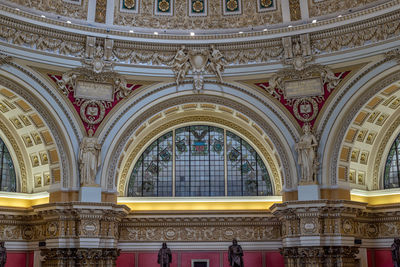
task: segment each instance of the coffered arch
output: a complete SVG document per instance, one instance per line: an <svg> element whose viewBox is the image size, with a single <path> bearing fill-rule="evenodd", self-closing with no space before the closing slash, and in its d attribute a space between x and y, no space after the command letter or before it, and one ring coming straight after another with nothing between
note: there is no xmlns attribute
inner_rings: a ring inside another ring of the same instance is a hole
<svg viewBox="0 0 400 267"><path fill-rule="evenodd" d="M399 98L398 82L400 78L399 66L396 65L394 60L384 57L379 61L365 68L367 70L359 74L353 83L351 87L347 87L343 93L347 103L340 110L335 118L335 123L328 129L333 129L329 134L324 151L323 166L325 167L323 171L324 184L329 185L349 186L353 188L373 190L379 189L378 173L373 174L380 168L376 166L379 157L386 157L383 153L379 151L381 144L383 138L397 116L398 112L397 107L398 97ZM330 158L325 156L330 154Z"/></svg>
<svg viewBox="0 0 400 267"><path fill-rule="evenodd" d="M48 95L48 92L54 92L52 88L43 88L46 86L41 77L19 66L20 70L7 66L6 71L0 70L0 110L2 119L9 125L8 129L18 144L19 150L14 152L19 162L18 153L20 152L23 156L26 173L25 180L21 173L21 191L29 193L35 192L46 191L52 187L53 190L71 187L77 179L77 175L72 174L77 170L73 163L74 154L72 145L70 139L73 135L68 136L67 133L72 131L65 128L59 115L57 101L53 97Z"/></svg>
<svg viewBox="0 0 400 267"><path fill-rule="evenodd" d="M273 168L275 168L274 174L276 194L280 194L281 189L291 188L297 179L296 168L290 144L294 143L294 139L290 139L291 134L285 134L289 131L282 121L282 117L278 120L273 120L271 113L276 116L281 114L267 110L267 106L262 104L263 110L257 109L258 99L253 99L253 102L238 98L243 93L237 93L235 98L233 92L235 88L213 84L205 85L205 91L195 95L191 89L191 84L186 84L179 89L185 92L176 95L176 85L169 85L162 87L163 96L158 95L158 100L151 99L153 104L146 106L147 99L138 103L146 107L138 107L137 113L122 108L122 117L127 116L126 120L120 118L117 122L126 121L121 126L116 126L108 132L107 136L101 133L99 138L104 138L103 147L109 146L106 152L103 152L104 162L101 174L101 182L103 187L107 187L109 191L116 190L123 194L128 173L130 169L130 165L139 152L138 149L133 155L126 152L132 150L139 142L141 149L158 135L176 125L195 123L196 124L210 122L214 125L220 125L229 129L235 129L238 125L247 132L251 130L252 134L240 134L240 130L234 131L260 149L266 149L265 153L261 153L266 160L269 156ZM213 85L224 92L224 97L219 93L213 92ZM164 123L171 120L176 122L168 125ZM141 135L146 130L147 134Z"/></svg>

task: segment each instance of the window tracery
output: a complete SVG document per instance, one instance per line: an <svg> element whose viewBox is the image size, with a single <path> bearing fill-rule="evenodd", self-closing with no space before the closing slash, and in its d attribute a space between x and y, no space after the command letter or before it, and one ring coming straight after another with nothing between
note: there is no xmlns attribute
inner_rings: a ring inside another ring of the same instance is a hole
<svg viewBox="0 0 400 267"><path fill-rule="evenodd" d="M4 140L0 139L0 191L15 192L16 192L16 177L14 165L11 156L7 147L3 141Z"/></svg>
<svg viewBox="0 0 400 267"><path fill-rule="evenodd" d="M254 148L244 140L232 132L218 127L202 125L194 125L179 128L169 132L160 137L147 147L135 164L129 181L127 195L133 197L206 197L229 196L264 196L273 194L271 180L265 164Z"/></svg>
<svg viewBox="0 0 400 267"><path fill-rule="evenodd" d="M388 157L387 157L385 166L384 175L384 187L385 189L392 188L396 188L400 187L400 133L394 141L389 151Z"/></svg>

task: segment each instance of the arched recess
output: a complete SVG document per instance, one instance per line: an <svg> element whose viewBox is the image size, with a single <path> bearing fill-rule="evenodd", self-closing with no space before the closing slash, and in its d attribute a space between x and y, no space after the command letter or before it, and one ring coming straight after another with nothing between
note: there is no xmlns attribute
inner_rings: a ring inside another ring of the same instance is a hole
<svg viewBox="0 0 400 267"><path fill-rule="evenodd" d="M7 110L2 111L3 118L5 118L15 130L15 138L19 144L20 149L25 159L25 165L27 172L26 190L22 190L30 193L35 192L60 189L70 187L72 183L73 174L75 170L73 147L70 141L70 137L65 134L69 132L63 124L63 120L57 115L56 109L58 101L45 93L50 92L54 92L56 89L47 87L39 76L19 66L19 70L13 69L10 72L0 71L0 87L9 93L0 93L2 103Z"/></svg>
<svg viewBox="0 0 400 267"><path fill-rule="evenodd" d="M161 112L150 118L135 131L129 140L124 150L124 157L121 158L118 165L121 166L118 179L118 191L120 195L125 195L126 187L134 164L138 158L147 146L161 135L176 128L191 125L210 125L223 128L233 132L245 140L252 145L262 158L266 164L271 177L272 182L275 195L279 195L282 188L282 178L279 158L277 157L273 145L269 139L254 122L240 113L236 112L229 108L223 106L206 103L193 103L175 106Z"/></svg>
<svg viewBox="0 0 400 267"><path fill-rule="evenodd" d="M376 63L369 65L357 75L355 79L344 89L343 96L344 105L339 105L335 108L340 110L337 116L333 118L334 122L330 127L325 130L329 132L324 149L324 156L322 164L324 168L323 172L324 184L328 186L340 186L371 190L378 189L377 184L373 186L373 181L372 167L375 163L379 141L385 128L387 128L393 118L392 115L396 113L396 109L389 107L397 98L398 90L394 90L389 87L400 79L400 68L392 61L384 58Z"/></svg>
<svg viewBox="0 0 400 267"><path fill-rule="evenodd" d="M203 107L210 112L214 109L215 114L219 115L223 112L229 114L229 112L222 111L219 107L225 108L230 111L231 116L235 116L237 119L248 123L245 129L253 128L255 132L260 132L261 136L260 141L265 136L269 141L263 141L266 147L271 146L273 152L269 155L276 160L275 166L278 166L282 189L291 188L297 179L295 163L291 149L294 139L282 122L283 118L276 119L276 108L273 112L274 119L266 114L271 107L270 103L263 103L262 101L258 107L259 99L241 99L243 92L239 92L235 93L231 87L223 86L217 84L205 85L206 90L199 94L193 94L192 84L186 84L178 89L175 85L168 85L161 87L160 92L156 89L135 97L141 101L131 100L129 108L121 108L121 117L126 116L126 120L121 119L118 123L124 123L118 127L115 124L113 129L109 130L107 137L103 134L99 135L105 139L104 144L108 144L108 149L104 153L104 164L101 173L101 184L111 192L117 191L117 187L120 176L122 172L122 162L127 155L125 150L129 147L132 138L136 140L134 133L149 123L150 120L165 116L169 109L174 109L179 106L181 109L185 105L195 105L194 112L201 116ZM124 168L126 176L129 168ZM216 108L205 108L207 106Z"/></svg>

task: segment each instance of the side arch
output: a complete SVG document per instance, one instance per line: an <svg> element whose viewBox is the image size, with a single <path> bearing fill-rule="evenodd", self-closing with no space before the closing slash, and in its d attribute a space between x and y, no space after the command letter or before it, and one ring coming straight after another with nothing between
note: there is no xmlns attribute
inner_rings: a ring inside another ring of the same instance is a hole
<svg viewBox="0 0 400 267"><path fill-rule="evenodd" d="M59 181L53 180L54 183L50 186L50 191L55 190L73 188L77 186L77 173L75 161L75 154L74 150L78 150L78 141L73 138L75 134L68 118L62 111L61 103L57 96L56 90L50 86L37 74L14 63L9 63L11 64L4 67L0 72L0 85L2 86L22 99L36 112L48 131L56 150L59 163L59 168L51 171L53 177L59 177Z"/></svg>
<svg viewBox="0 0 400 267"><path fill-rule="evenodd" d="M323 160L322 164L323 168L322 175L324 186L328 187L331 186L338 187L342 186L349 188L348 180L350 173L348 168L344 166L340 166L340 162L344 160L350 162L351 160L351 145L345 143L349 143L349 132L360 111L370 103L374 98L378 94L388 86L400 79L400 68L390 59L384 58L376 63L366 66L364 70L344 89L342 100L334 109L331 113L335 115L329 118L330 123L328 123L322 134L323 138ZM365 170L365 181L372 179L370 171L369 175ZM365 164L367 166L375 156L370 156ZM349 147L349 150L343 150L343 146ZM371 111L366 113L373 113L372 108L366 108ZM354 139L350 143L358 139L354 133Z"/></svg>

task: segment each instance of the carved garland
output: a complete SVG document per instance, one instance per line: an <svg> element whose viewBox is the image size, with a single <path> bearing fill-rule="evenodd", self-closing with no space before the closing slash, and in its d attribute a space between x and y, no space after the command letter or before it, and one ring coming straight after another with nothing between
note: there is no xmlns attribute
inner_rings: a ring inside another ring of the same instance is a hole
<svg viewBox="0 0 400 267"><path fill-rule="evenodd" d="M131 169L134 162L133 161L138 155L144 146L148 144L151 139L152 139L160 133L175 126L190 122L210 122L219 124L230 128L235 130L250 140L261 152L261 153L266 160L268 164L272 171L272 176L275 186L274 191L275 195L278 195L282 189L281 179L278 170L275 165L270 155L266 149L257 138L253 136L250 132L239 126L230 121L224 119L205 116L188 116L190 117L181 118L177 119L165 124L158 126L156 130L145 136L129 155L127 160L123 168L119 181L118 192L119 190L120 195L125 195L125 189L128 182L127 177L128 173ZM116 181L118 178L116 176Z"/></svg>

